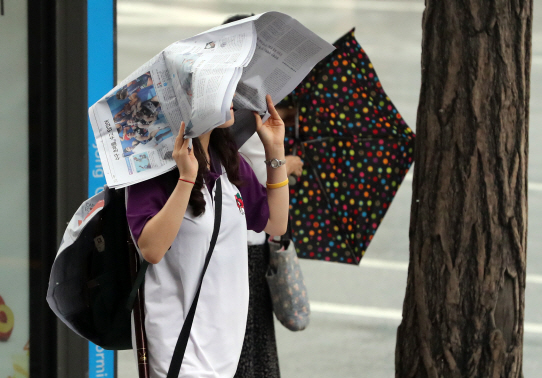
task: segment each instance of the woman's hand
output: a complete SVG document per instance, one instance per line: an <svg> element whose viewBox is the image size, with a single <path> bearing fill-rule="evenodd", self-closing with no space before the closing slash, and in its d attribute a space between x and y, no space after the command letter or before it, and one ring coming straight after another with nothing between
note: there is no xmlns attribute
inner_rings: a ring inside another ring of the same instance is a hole
<svg viewBox="0 0 542 378"><path fill-rule="evenodd" d="M263 125L260 117L256 113L257 131L265 149L266 160L276 159L281 160L285 159L284 146L285 126L282 119L276 110L272 102L271 96L267 95L266 98L270 117ZM269 209L269 219L264 231L271 235L282 235L286 232L288 221L289 191L287 186L285 185L272 189L267 186L267 198ZM288 178L285 166L273 167L268 165L267 170L267 183L274 184L287 182Z"/></svg>
<svg viewBox="0 0 542 378"><path fill-rule="evenodd" d="M284 145L285 129L284 123L274 106L270 95L267 95L266 97L269 113L270 111L270 118L263 124L259 115L255 113L257 128L257 132L263 144L266 149L271 148L278 145L282 146Z"/></svg>
<svg viewBox="0 0 542 378"><path fill-rule="evenodd" d="M293 174L294 175L298 177L302 176L303 168L303 162L299 156L289 155L285 157L287 174L289 176Z"/></svg>
<svg viewBox="0 0 542 378"><path fill-rule="evenodd" d="M179 171L180 178L194 182L196 179L198 171L198 162L192 150L188 148L189 143L189 139L183 139L185 128L185 123L181 121L181 127L179 133L176 138L173 152L172 156L175 161Z"/></svg>

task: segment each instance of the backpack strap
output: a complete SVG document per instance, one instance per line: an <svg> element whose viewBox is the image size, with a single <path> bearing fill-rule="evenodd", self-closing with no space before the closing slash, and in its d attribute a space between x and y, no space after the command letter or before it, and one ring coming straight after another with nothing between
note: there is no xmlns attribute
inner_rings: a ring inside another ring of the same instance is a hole
<svg viewBox="0 0 542 378"><path fill-rule="evenodd" d="M139 268L130 293L127 300L126 307L129 311L132 311L137 294L139 289L143 283L145 278L145 274L149 264L144 258L140 263Z"/></svg>
<svg viewBox="0 0 542 378"><path fill-rule="evenodd" d="M215 195L215 212L214 227L209 249L207 255L196 294L189 311L185 320L177 342L174 351L168 372L167 378L178 378L190 334L191 329L195 314L203 279L212 255L218 236L220 228L222 208L222 193L221 178L218 178L215 184L216 188Z"/></svg>

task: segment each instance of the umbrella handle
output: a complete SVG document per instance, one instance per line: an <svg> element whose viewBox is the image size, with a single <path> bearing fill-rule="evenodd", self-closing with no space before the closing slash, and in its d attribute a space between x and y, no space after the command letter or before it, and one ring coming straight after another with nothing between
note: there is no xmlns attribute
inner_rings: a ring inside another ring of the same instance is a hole
<svg viewBox="0 0 542 378"><path fill-rule="evenodd" d="M295 124L295 139L298 140L299 140L299 103L297 103L296 106Z"/></svg>
<svg viewBox="0 0 542 378"><path fill-rule="evenodd" d="M297 104L296 110L294 131L295 135L295 140L294 138L295 143L293 145L292 152L292 156L296 156L297 152L297 144L299 137L299 116L298 118L299 108ZM288 185L291 186L295 186L297 182L297 178L293 175L289 175L288 178Z"/></svg>

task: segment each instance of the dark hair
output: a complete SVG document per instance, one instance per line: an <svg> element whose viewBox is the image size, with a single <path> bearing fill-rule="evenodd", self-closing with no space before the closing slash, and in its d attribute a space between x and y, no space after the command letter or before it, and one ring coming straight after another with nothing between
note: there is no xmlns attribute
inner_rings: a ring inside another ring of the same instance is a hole
<svg viewBox="0 0 542 378"><path fill-rule="evenodd" d="M253 16L254 16L254 13L250 14L240 14L234 15L230 17L223 22L223 25L226 24L240 20Z"/></svg>
<svg viewBox="0 0 542 378"><path fill-rule="evenodd" d="M216 152L219 158L221 163L224 167L229 181L237 187L243 186L243 182L239 175L239 169L240 159L237 151L237 147L228 129L224 128L215 128L210 134L209 148ZM193 150L199 166L196 180L190 196L189 202L194 216L198 216L204 213L206 204L202 190L204 183L204 178L208 172L208 162L202 145L198 138L192 138ZM168 181L170 185L170 194L174 189L179 177L179 172L175 169L168 174Z"/></svg>

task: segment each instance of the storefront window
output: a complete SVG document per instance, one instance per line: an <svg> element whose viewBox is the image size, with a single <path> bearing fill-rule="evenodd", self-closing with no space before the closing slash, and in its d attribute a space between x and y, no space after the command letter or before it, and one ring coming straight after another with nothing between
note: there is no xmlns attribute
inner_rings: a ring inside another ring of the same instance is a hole
<svg viewBox="0 0 542 378"><path fill-rule="evenodd" d="M27 0L0 0L0 88L2 88L2 101L0 101L0 121L2 133L0 140L0 308L0 378L16 378L29 377L29 275L28 220L29 216L28 201L28 125Z"/></svg>

